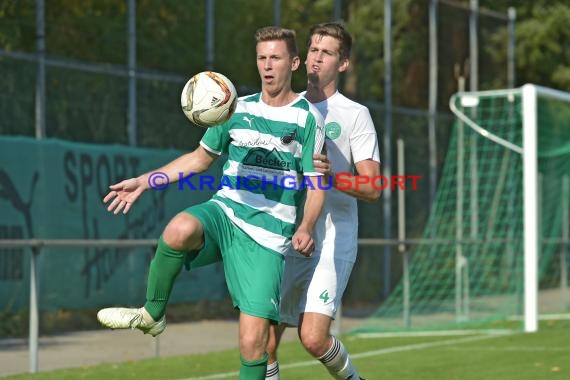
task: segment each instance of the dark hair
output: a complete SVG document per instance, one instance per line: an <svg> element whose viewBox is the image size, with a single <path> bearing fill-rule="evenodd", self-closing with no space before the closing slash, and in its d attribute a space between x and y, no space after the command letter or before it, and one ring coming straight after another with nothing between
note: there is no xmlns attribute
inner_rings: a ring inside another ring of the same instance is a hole
<svg viewBox="0 0 570 380"><path fill-rule="evenodd" d="M269 26L258 29L255 34L255 39L256 43L264 41L271 41L280 40L285 41L288 51L291 57L295 57L298 56L298 51L296 41L296 34L294 30L284 28L275 26Z"/></svg>
<svg viewBox="0 0 570 380"><path fill-rule="evenodd" d="M351 36L341 23L335 22L329 22L327 23L323 23L317 24L311 27L309 35L309 41L308 45L310 46L311 40L314 35L325 36L329 36L336 39L340 42L339 53L341 59L348 59L350 55L352 46L352 38Z"/></svg>

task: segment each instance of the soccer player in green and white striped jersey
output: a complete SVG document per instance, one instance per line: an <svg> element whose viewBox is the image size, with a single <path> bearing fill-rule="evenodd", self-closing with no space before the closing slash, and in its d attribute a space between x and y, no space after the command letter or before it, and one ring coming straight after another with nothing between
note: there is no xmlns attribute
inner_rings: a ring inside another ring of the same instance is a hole
<svg viewBox="0 0 570 380"><path fill-rule="evenodd" d="M311 112L312 106L303 96L296 96L284 106L276 107L267 104L260 93L240 98L233 118L227 123L219 127L208 130L200 144L205 150L216 155L227 153L228 159L224 166L222 184L226 185L214 196L212 201L225 210L232 222L259 243L283 254L288 250L295 227L296 209L300 202L304 192L299 188L302 183L301 175L314 176L320 175L313 170L313 160L306 147L315 146L315 121L322 116ZM320 136L317 146L322 146L324 138Z"/></svg>
<svg viewBox="0 0 570 380"><path fill-rule="evenodd" d="M203 172L222 154L228 154L220 189L210 201L190 207L174 217L165 228L150 267L146 303L139 309L109 308L98 311L98 320L109 328L137 328L154 336L160 334L166 326L165 310L175 279L185 263L191 269L223 259L226 282L235 307L240 311L239 331L241 360L240 380L265 379L267 360L266 346L270 324L279 322L280 287L285 253L291 248L308 257L316 247L311 234L324 202L324 192L313 162L313 152L320 152L324 143L324 131L322 116L308 101L291 90L291 76L300 64L293 31L277 27L267 27L256 31L257 65L262 85L261 93L240 98L235 113L228 122L208 130L196 150L180 157L158 170L174 182L193 173ZM104 199L110 211L126 213L143 191L149 188L148 180L153 171L139 177L126 180L110 187L111 191ZM304 194L301 184L307 185L302 219L295 229L296 215Z"/></svg>

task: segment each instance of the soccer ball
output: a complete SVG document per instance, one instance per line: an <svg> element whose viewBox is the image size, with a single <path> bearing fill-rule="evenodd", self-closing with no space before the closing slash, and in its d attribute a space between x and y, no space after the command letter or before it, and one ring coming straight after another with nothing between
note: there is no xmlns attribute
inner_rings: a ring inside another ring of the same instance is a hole
<svg viewBox="0 0 570 380"><path fill-rule="evenodd" d="M235 110L237 98L237 92L232 82L225 76L219 73L208 71L204 71L193 76L185 85L182 91L181 98L181 103L182 109L187 118L193 123L201 127L207 128L221 124L229 119Z"/></svg>

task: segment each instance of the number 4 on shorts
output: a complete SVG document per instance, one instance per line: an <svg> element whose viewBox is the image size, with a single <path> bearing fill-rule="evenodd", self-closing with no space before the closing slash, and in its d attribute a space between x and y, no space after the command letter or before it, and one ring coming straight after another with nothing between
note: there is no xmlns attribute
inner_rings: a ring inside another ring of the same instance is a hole
<svg viewBox="0 0 570 380"><path fill-rule="evenodd" d="M328 290L325 290L320 294L319 299L322 299L325 304L327 303L329 299Z"/></svg>

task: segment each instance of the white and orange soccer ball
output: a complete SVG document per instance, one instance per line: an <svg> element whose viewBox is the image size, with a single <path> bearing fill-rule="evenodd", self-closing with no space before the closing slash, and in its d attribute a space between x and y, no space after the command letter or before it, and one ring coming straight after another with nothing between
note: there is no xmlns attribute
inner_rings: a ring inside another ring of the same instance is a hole
<svg viewBox="0 0 570 380"><path fill-rule="evenodd" d="M206 128L222 124L230 118L235 110L237 99L237 93L234 85L227 77L219 73L211 71L204 71L193 76L185 85L182 91L181 98L181 104L183 112L190 121L196 125Z"/></svg>

